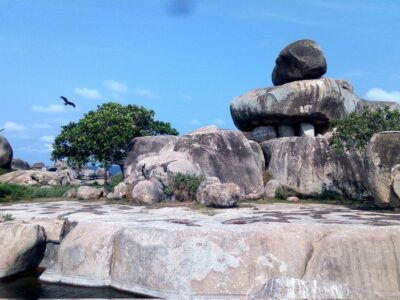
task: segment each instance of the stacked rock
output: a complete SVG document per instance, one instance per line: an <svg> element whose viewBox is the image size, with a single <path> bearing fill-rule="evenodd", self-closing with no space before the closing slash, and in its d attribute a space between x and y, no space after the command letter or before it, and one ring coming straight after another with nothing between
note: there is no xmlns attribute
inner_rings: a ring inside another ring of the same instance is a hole
<svg viewBox="0 0 400 300"><path fill-rule="evenodd" d="M241 96L234 98L230 107L232 118L237 128L247 133L246 136L258 143L278 137L303 136L315 136L325 132L328 128L328 121L333 118L343 118L352 112L360 109L363 105L363 100L353 94L352 85L343 80L336 80L329 78L320 78L326 73L327 65L324 55L319 45L311 40L299 40L287 46L279 53L272 74L273 87L263 88L252 90Z"/></svg>

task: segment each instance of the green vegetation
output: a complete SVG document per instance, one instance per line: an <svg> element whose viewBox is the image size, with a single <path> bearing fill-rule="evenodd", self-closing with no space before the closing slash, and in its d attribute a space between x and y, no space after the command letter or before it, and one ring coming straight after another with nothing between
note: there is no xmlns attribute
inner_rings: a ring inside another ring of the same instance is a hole
<svg viewBox="0 0 400 300"><path fill-rule="evenodd" d="M164 193L169 197L175 197L176 200L181 201L191 201L195 200L196 193L200 185L204 178L200 176L177 173L168 187L164 189Z"/></svg>
<svg viewBox="0 0 400 300"><path fill-rule="evenodd" d="M11 221L15 219L12 215L12 214L5 213L7 214L2 214L0 215L0 219L6 222L7 221Z"/></svg>
<svg viewBox="0 0 400 300"><path fill-rule="evenodd" d="M61 133L56 137L53 146L53 151L51 157L54 160L67 158L69 163L74 167L81 168L90 162L94 164L98 163L108 171L112 165L119 165L122 171L123 162L127 155L129 149L130 141L135 137L167 134L176 135L179 133L168 123L154 120L154 111L135 105L122 105L118 103L109 102L98 106L97 110L87 112L81 120L77 123L72 122L62 127Z"/></svg>
<svg viewBox="0 0 400 300"><path fill-rule="evenodd" d="M124 178L122 174L116 174L118 175L114 175L111 179L109 183L107 188L110 190L113 190L119 183L123 182Z"/></svg>
<svg viewBox="0 0 400 300"><path fill-rule="evenodd" d="M280 186L276 189L275 194L275 198L282 200L285 200L290 196L287 189L285 187L281 186Z"/></svg>
<svg viewBox="0 0 400 300"><path fill-rule="evenodd" d="M62 197L65 192L72 187L67 185L65 186L54 186L46 188L42 188L39 186L29 186L13 184L4 183L0 183L0 202L6 202L25 199L48 198L55 198Z"/></svg>
<svg viewBox="0 0 400 300"><path fill-rule="evenodd" d="M396 110L390 110L390 107L372 109L366 106L360 114L352 113L346 118L331 121L330 125L331 129L337 128L333 131L333 135L330 141L331 145L334 147L339 155L343 155L346 150L364 150L373 134L384 131L393 131L400 130L400 111Z"/></svg>
<svg viewBox="0 0 400 300"><path fill-rule="evenodd" d="M263 181L264 185L269 181L273 179L273 177L271 173L267 170L264 170L263 173Z"/></svg>

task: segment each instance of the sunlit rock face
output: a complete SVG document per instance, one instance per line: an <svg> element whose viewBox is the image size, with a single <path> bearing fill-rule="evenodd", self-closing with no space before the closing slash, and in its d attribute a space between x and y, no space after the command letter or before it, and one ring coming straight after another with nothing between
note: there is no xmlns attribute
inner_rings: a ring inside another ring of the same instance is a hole
<svg viewBox="0 0 400 300"><path fill-rule="evenodd" d="M255 89L233 99L230 106L231 113L234 123L239 130L246 131L250 131L257 127L264 126L270 126L289 125L293 127L298 136L299 135L301 123L307 123L312 124L315 128L316 133L320 133L327 129L328 121L335 118L342 118L359 109L363 106L363 101L349 90L345 89L333 79L329 78L322 78L320 79L295 81L279 86Z"/></svg>

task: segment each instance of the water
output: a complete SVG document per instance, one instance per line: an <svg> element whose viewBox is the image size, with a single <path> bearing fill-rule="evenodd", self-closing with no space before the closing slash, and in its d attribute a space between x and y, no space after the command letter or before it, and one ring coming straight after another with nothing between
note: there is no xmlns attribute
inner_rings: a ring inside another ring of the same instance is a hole
<svg viewBox="0 0 400 300"><path fill-rule="evenodd" d="M65 285L48 283L43 282L38 279L40 273L34 273L26 276L5 281L0 281L0 298L11 298L28 299L49 298L101 298L138 298L137 296L110 288L102 288L82 287Z"/></svg>

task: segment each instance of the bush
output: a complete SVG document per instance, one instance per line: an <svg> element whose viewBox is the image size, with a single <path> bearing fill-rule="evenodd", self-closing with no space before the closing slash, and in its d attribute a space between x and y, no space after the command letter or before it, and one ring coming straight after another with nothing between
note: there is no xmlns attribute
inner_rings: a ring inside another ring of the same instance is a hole
<svg viewBox="0 0 400 300"><path fill-rule="evenodd" d="M168 187L163 190L166 196L170 198L175 197L175 199L179 201L183 201L187 200L191 201L195 200L196 193L200 185L204 178L200 176L177 173Z"/></svg>
<svg viewBox="0 0 400 300"><path fill-rule="evenodd" d="M54 186L47 188L42 188L39 186L29 186L13 184L4 183L0 183L0 202L6 202L16 200L30 199L43 198L55 198L62 197L65 192L71 188L71 186Z"/></svg>
<svg viewBox="0 0 400 300"><path fill-rule="evenodd" d="M107 188L110 190L113 190L119 183L123 182L124 178L122 174L116 174L118 175L114 175L111 179L109 183Z"/></svg>
<svg viewBox="0 0 400 300"><path fill-rule="evenodd" d="M275 194L275 198L283 200L286 200L287 199L289 195L288 191L285 187L281 186L280 186L276 189Z"/></svg>
<svg viewBox="0 0 400 300"><path fill-rule="evenodd" d="M361 114L352 113L347 117L343 119L337 119L330 122L330 128L334 129L332 138L330 139L330 143L336 150L339 155L343 155L346 150L364 150L373 134L384 131L396 131L400 130L400 111L396 110L391 110L389 107L373 109L367 106L365 106Z"/></svg>

